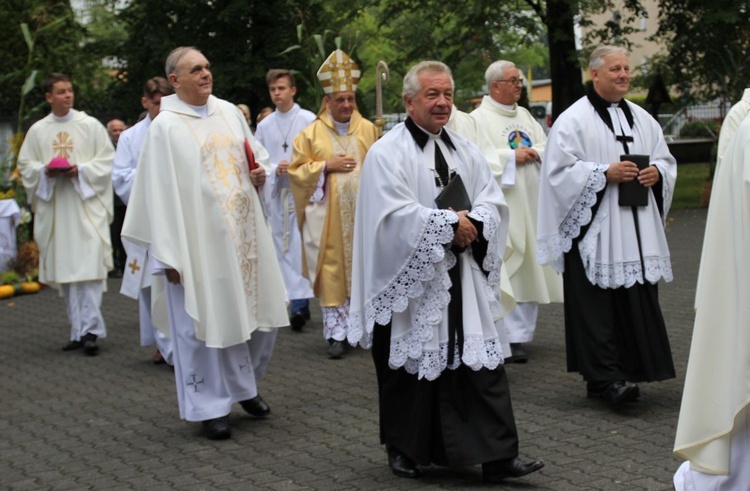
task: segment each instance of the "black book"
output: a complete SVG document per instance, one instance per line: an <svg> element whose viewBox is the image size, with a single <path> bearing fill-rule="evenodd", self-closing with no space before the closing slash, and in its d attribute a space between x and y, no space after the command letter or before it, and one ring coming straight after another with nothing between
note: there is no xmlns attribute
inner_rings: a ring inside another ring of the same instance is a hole
<svg viewBox="0 0 750 491"><path fill-rule="evenodd" d="M435 199L435 202L439 209L446 209L450 208L456 211L471 210L471 202L460 175L456 174L443 189Z"/></svg>
<svg viewBox="0 0 750 491"><path fill-rule="evenodd" d="M636 178L631 181L619 183L619 198L618 202L620 206L648 206L648 195L649 189L642 185ZM650 155L628 154L619 156L621 161L630 161L636 164L639 170L647 168L650 164Z"/></svg>

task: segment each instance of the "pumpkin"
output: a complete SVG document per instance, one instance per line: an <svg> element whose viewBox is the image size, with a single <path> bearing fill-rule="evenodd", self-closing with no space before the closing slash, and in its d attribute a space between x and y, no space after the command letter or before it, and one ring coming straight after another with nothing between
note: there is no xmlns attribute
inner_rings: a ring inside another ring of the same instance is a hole
<svg viewBox="0 0 750 491"><path fill-rule="evenodd" d="M0 285L0 298L7 298L13 296L15 290L13 285Z"/></svg>
<svg viewBox="0 0 750 491"><path fill-rule="evenodd" d="M35 282L22 282L21 285L22 292L27 294L36 293L40 291L41 287L40 283L33 281Z"/></svg>

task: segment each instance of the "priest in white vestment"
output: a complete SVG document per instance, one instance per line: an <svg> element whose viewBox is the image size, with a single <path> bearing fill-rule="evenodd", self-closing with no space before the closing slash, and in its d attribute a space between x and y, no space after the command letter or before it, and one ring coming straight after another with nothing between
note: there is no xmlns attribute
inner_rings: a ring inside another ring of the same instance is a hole
<svg viewBox="0 0 750 491"><path fill-rule="evenodd" d="M45 97L51 108L51 113L29 129L19 153L18 165L34 215L34 238L40 250L39 281L58 289L65 300L68 317L71 325L70 340L62 349L68 351L83 347L85 355L96 355L99 349L97 339L106 337L106 327L101 312L102 295L106 287L107 274L113 267L109 225L113 216L113 195L111 173L114 149L104 126L96 119L73 109L74 93L70 78L54 72L46 78L43 85Z"/></svg>
<svg viewBox="0 0 750 491"><path fill-rule="evenodd" d="M594 87L560 116L550 132L543 158L539 196L538 237L538 258L540 263L549 264L563 274L567 360L568 372L579 372L587 383L587 397L604 399L614 406L639 399L640 387L626 383L659 381L674 378L675 374L667 332L658 299L657 283L660 279L672 281L672 271L664 227L671 202L676 178L676 163L669 151L659 125L646 111L624 99L629 87L630 75L627 49L604 45L593 52L589 62ZM646 206L620 206L620 183L632 183L646 195ZM625 155L645 155L646 166L642 169Z"/></svg>
<svg viewBox="0 0 750 491"><path fill-rule="evenodd" d="M551 267L539 265L536 260L536 238L540 167L546 141L546 133L528 110L518 105L523 86L519 69L511 61L501 60L491 64L484 73L489 95L484 96L480 106L470 114L479 128L490 140L496 156L489 161L496 179L502 187L510 212L509 235L504 263L510 280L517 305L504 319L511 347L512 355L508 362L525 363L529 357L522 344L533 341L537 322L539 305L563 301L562 278Z"/></svg>
<svg viewBox="0 0 750 491"><path fill-rule="evenodd" d="M348 342L371 348L378 381L381 443L386 445L389 466L396 476L415 479L423 473L416 465L466 466L482 464L484 481L492 482L525 475L544 467L541 461L526 462L518 458L518 438L503 361L509 350L504 334L498 290L502 260L501 245L506 241L508 212L503 195L478 147L444 127L450 118L454 85L449 68L439 61L417 63L404 78L404 99L410 117L373 145L365 161L357 209L354 238L352 290ZM454 185L462 179L470 202L468 209L438 209L435 200L441 190Z"/></svg>
<svg viewBox="0 0 750 491"><path fill-rule="evenodd" d="M180 47L171 52L166 61L166 72L176 94L162 98L160 115L152 122L145 140L130 198L123 234L126 239L148 248L155 273L152 283L154 321L160 328L164 313L158 309L166 301L174 353L174 365L180 417L188 421L202 421L209 439L225 439L232 435L227 419L233 404L238 401L251 416L264 418L271 410L258 393L256 379L263 375L271 354L277 328L288 325L284 285L256 188L264 183L268 154L253 137L241 112L232 104L212 96L212 77L208 61L196 48ZM250 171L252 161L260 166Z"/></svg>
<svg viewBox="0 0 750 491"><path fill-rule="evenodd" d="M750 112L750 88L746 88L740 101L733 105L722 122L717 147L717 168L721 163L724 155L735 133L742 122Z"/></svg>
<svg viewBox="0 0 750 491"><path fill-rule="evenodd" d="M750 221L747 214L750 209L750 118L744 118L726 149L721 164L715 172L701 258L700 273L696 290L696 314L690 354L675 441L674 453L686 460L677 471L674 481L676 491L746 491L750 486L750 317L747 312L750 301L750 258L747 253L750 242Z"/></svg>
<svg viewBox="0 0 750 491"><path fill-rule="evenodd" d="M152 322L151 309L151 271L147 249L125 240L124 245L128 255L122 281L120 293L138 300L139 306L140 342L142 347L156 344L157 350L153 357L153 363L173 365L172 356L172 343L167 334L160 331ZM161 97L174 93L168 81L163 77L153 77L144 84L144 94L140 101L147 114L142 120L120 134L113 165L112 175L115 192L126 206L128 203L141 149L151 123L159 113Z"/></svg>
<svg viewBox="0 0 750 491"><path fill-rule="evenodd" d="M297 134L316 119L315 114L300 107L294 100L296 92L296 84L294 76L288 69L271 69L267 74L266 79L270 94L276 108L274 112L263 119L257 126L255 137L269 153L271 170L263 191L267 214L273 235L274 243L290 303L290 319L292 330L301 331L310 316L308 299L314 296L309 280L303 273L301 235L297 226L297 217L289 182L288 167L292 158L293 142Z"/></svg>

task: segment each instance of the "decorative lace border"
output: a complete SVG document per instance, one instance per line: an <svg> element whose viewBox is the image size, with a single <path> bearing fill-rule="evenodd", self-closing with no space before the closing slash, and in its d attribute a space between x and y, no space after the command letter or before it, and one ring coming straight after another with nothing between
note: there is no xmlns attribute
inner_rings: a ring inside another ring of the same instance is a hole
<svg viewBox="0 0 750 491"><path fill-rule="evenodd" d="M643 271L639 260L634 262L620 263L612 265L606 265L599 263L593 264L593 267L586 265L587 277L591 283L596 285L601 288L608 288L612 289L622 287L631 288L635 283L644 284ZM673 274L669 257L654 257L650 258L644 258L644 263L646 270L646 281L653 284L658 282L661 278L670 283L673 279Z"/></svg>
<svg viewBox="0 0 750 491"><path fill-rule="evenodd" d="M393 312L404 312L412 298L423 298L417 310L413 332L425 333L426 329L440 322L442 308L448 305L450 298L448 291L450 283L447 272L449 268L446 263L451 262L455 265L455 258L444 246L453 240L454 231L451 225L459 220L454 212L444 210L433 210L412 255L383 291L365 305L364 319L361 312L351 313L348 324L348 340L353 345L358 344L365 348L372 347L372 334L375 322L381 325L389 324ZM424 298L430 298L433 302L425 302Z"/></svg>
<svg viewBox="0 0 750 491"><path fill-rule="evenodd" d="M454 362L451 366L447 366L448 343L440 343L439 350L435 351L425 351L419 359L411 358L394 358L394 352L404 353L405 347L393 343L391 351L391 357L389 361L390 368L397 369L403 366L406 371L411 374L418 374L419 379L435 380L441 374L444 369L455 369L462 364L468 366L475 371L483 368L494 369L503 363L501 344L498 339L485 339L481 336L468 336L464 338L463 357L459 357L458 348L455 349Z"/></svg>
<svg viewBox="0 0 750 491"><path fill-rule="evenodd" d="M545 265L550 264L556 272L560 273L564 272L564 263L563 254L571 250L572 244L572 239L579 236L581 227L591 222L592 216L591 209L596 202L596 194L606 186L606 179L604 172L608 169L608 165L596 163L588 177L587 181L582 192L568 215L563 221L557 234L538 241L537 248L538 263Z"/></svg>
<svg viewBox="0 0 750 491"><path fill-rule="evenodd" d="M326 340L331 339L338 341L343 341L347 336L348 315L350 302L348 299L343 305L332 307L322 307L323 325L323 335Z"/></svg>

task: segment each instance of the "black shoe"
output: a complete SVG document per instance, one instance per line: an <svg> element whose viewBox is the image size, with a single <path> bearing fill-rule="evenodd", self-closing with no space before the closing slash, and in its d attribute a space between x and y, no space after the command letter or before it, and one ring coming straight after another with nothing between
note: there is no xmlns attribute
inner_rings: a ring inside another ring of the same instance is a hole
<svg viewBox="0 0 750 491"><path fill-rule="evenodd" d="M83 348L85 355L90 356L94 356L98 354L99 348L96 342L98 336L89 333L84 336Z"/></svg>
<svg viewBox="0 0 750 491"><path fill-rule="evenodd" d="M62 347L62 351L70 351L78 349L82 347L83 347L83 342L79 341L71 341L66 344L66 345Z"/></svg>
<svg viewBox="0 0 750 491"><path fill-rule="evenodd" d="M418 478L422 476L422 472L417 468L415 463L412 460L390 445L386 445L386 449L388 454L388 464L394 475L405 478Z"/></svg>
<svg viewBox="0 0 750 491"><path fill-rule="evenodd" d="M306 322L305 315L301 312L295 312L290 316L291 329L296 332L301 332Z"/></svg>
<svg viewBox="0 0 750 491"><path fill-rule="evenodd" d="M310 320L310 311L307 307L303 309L302 312L303 315L306 320Z"/></svg>
<svg viewBox="0 0 750 491"><path fill-rule="evenodd" d="M636 385L628 385L623 381L614 381L601 390L587 390L587 397L592 398L598 398L606 400L614 407L616 407L623 403L636 401L640 395L640 388Z"/></svg>
<svg viewBox="0 0 750 491"><path fill-rule="evenodd" d="M339 341L333 340L330 344L329 349L328 347L327 354L329 359L339 359L343 358L346 351L346 347L344 341Z"/></svg>
<svg viewBox="0 0 750 491"><path fill-rule="evenodd" d="M518 363L520 364L527 363L528 359L528 354L523 348L521 343L510 343L511 351L511 356L505 359L505 363Z"/></svg>
<svg viewBox="0 0 750 491"><path fill-rule="evenodd" d="M259 394L257 396L251 399L245 400L240 402L241 407L251 416L257 418L265 418L271 411L270 406L263 400Z"/></svg>
<svg viewBox="0 0 750 491"><path fill-rule="evenodd" d="M228 417L224 416L219 418L203 421L202 424L205 429L207 438L213 440L223 440L231 437L231 432L228 421Z"/></svg>
<svg viewBox="0 0 750 491"><path fill-rule="evenodd" d="M545 464L539 460L527 462L514 457L514 459L498 460L482 464L484 482L492 483L501 481L507 478L519 478L537 471L543 468Z"/></svg>

